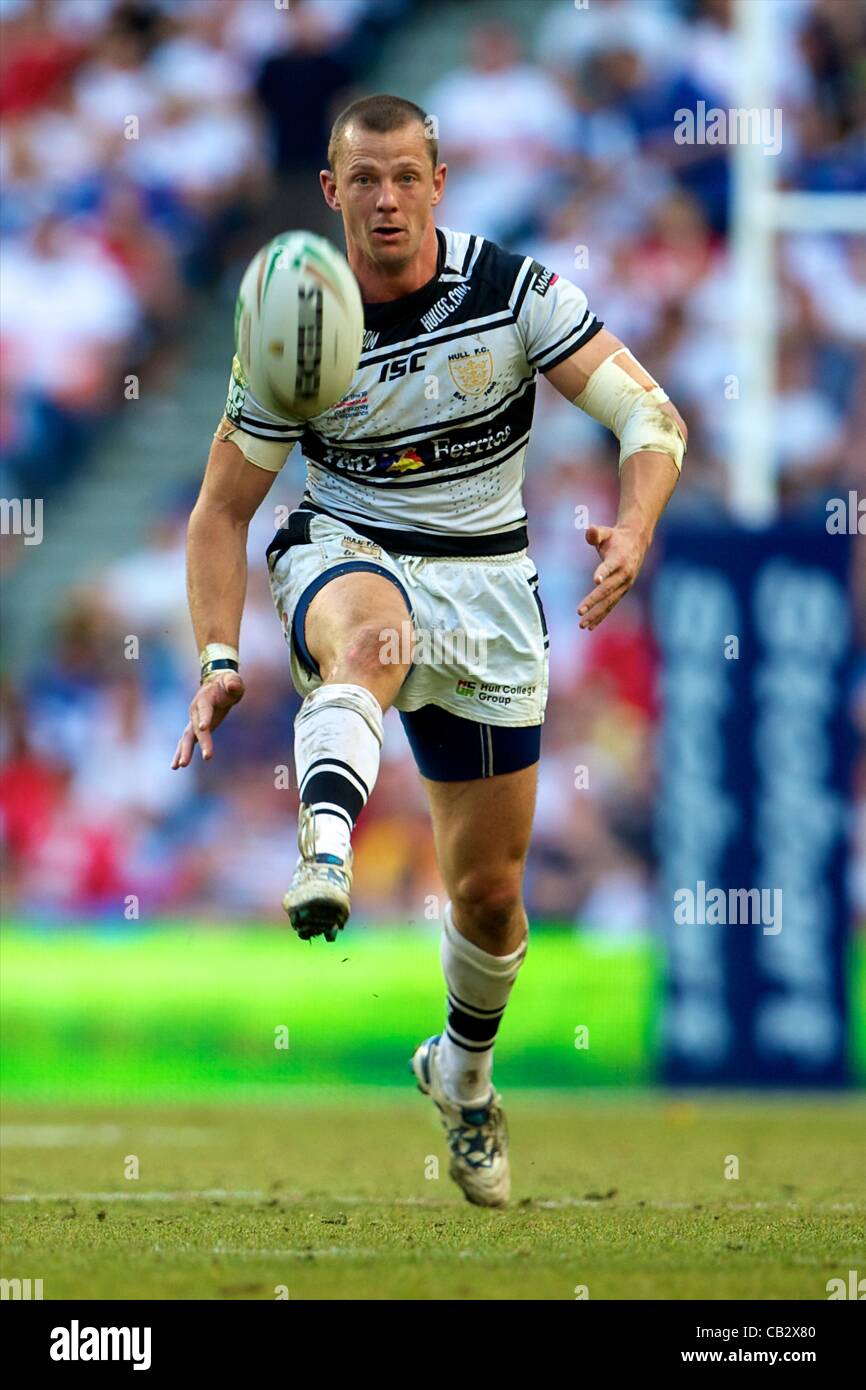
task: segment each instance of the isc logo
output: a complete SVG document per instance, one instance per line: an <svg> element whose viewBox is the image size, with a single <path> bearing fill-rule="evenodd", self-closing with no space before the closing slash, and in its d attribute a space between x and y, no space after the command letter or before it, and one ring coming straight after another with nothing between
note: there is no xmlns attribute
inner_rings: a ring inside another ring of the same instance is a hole
<svg viewBox="0 0 866 1390"><path fill-rule="evenodd" d="M378 381L382 382L401 378L409 373L419 372L423 370L423 364L427 349L418 350L407 356L395 359L384 363Z"/></svg>

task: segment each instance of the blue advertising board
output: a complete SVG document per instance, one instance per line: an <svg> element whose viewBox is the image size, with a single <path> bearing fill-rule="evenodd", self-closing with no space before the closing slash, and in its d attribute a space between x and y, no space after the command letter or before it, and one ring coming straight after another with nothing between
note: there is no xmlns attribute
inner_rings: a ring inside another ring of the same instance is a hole
<svg viewBox="0 0 866 1390"><path fill-rule="evenodd" d="M663 1079L674 1084L844 1085L847 1079L846 945L849 927L846 888L854 746L848 704L855 645L850 596L853 539L822 529L784 523L766 530L669 526L652 589L653 626L661 662L662 720L658 748L657 840L661 926L666 946L667 981L664 1017Z"/></svg>

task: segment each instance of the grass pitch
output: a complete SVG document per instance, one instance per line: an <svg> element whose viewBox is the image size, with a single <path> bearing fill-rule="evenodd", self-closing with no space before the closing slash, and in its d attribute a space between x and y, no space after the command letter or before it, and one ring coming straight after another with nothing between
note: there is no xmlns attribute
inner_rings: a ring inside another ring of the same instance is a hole
<svg viewBox="0 0 866 1390"><path fill-rule="evenodd" d="M319 1093L287 1104L105 1107L7 1106L3 1119L3 1277L42 1279L45 1299L574 1299L581 1285L592 1299L827 1299L826 1281L866 1267L866 1114L862 1097L794 1100L750 1096L675 1100L611 1093L569 1097L515 1091L507 1095L516 1197L505 1213L471 1208L449 1181L443 1139L429 1100L357 1089Z"/></svg>

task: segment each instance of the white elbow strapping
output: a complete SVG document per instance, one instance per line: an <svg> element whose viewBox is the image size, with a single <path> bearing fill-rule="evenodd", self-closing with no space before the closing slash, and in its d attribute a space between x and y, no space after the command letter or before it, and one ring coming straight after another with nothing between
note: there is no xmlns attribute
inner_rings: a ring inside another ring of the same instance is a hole
<svg viewBox="0 0 866 1390"><path fill-rule="evenodd" d="M235 426L224 417L214 436L222 440L228 440L236 445L248 461L261 468L275 473L281 470L293 446L289 443L267 440L254 436Z"/></svg>
<svg viewBox="0 0 866 1390"><path fill-rule="evenodd" d="M658 383L648 389L627 372L614 359L626 350L620 348L596 368L589 378L584 391L573 401L585 412L611 430L620 442L619 468L634 453L645 450L663 453L672 458L678 470L682 467L685 442L675 420L660 407L670 399Z"/></svg>

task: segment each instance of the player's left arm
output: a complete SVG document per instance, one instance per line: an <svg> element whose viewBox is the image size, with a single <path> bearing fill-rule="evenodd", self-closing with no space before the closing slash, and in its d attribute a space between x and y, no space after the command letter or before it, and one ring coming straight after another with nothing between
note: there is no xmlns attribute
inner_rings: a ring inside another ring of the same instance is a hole
<svg viewBox="0 0 866 1390"><path fill-rule="evenodd" d="M633 585L642 566L659 519L677 484L687 443L687 426L660 386L614 335L602 327L589 341L544 374L563 396L612 430L620 442L620 500L615 526L590 525L585 534L587 542L596 548L601 559L593 575L593 588L578 606L581 628L594 629Z"/></svg>

